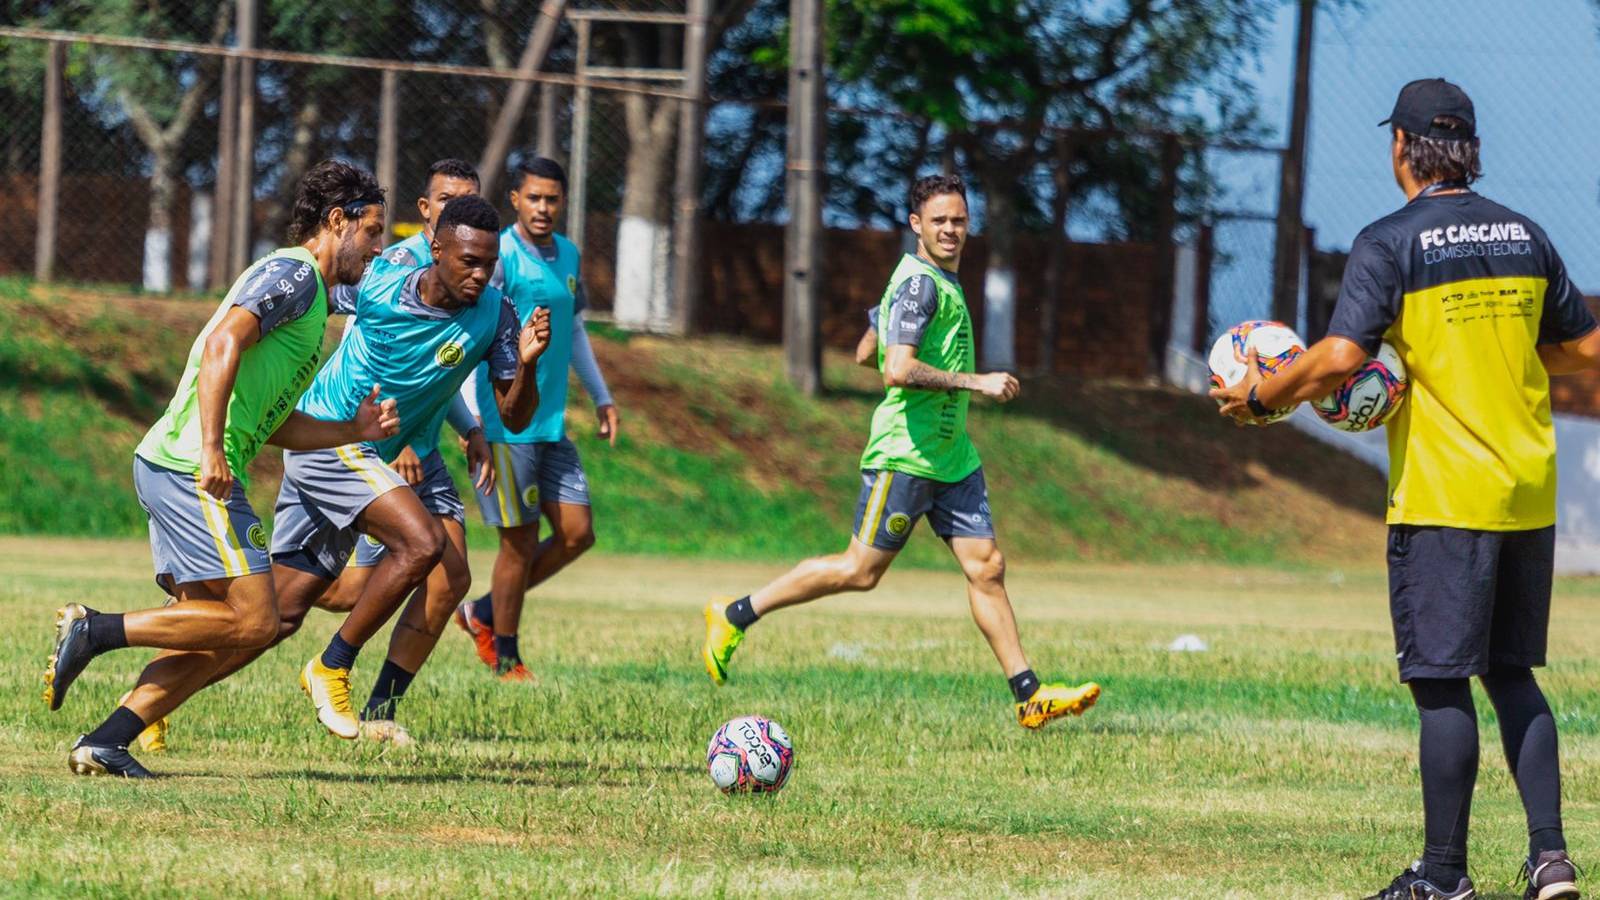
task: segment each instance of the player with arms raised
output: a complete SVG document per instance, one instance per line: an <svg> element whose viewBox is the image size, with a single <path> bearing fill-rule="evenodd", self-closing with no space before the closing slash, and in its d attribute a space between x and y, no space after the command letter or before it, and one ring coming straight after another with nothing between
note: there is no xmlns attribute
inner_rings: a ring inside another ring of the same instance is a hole
<svg viewBox="0 0 1600 900"><path fill-rule="evenodd" d="M965 430L969 397L975 391L1000 402L1012 400L1020 390L1016 378L1004 372L976 374L971 321L956 274L967 235L968 215L964 184L958 176L942 175L920 178L911 189L909 224L918 237L917 253L904 255L880 301L877 355L887 394L874 413L869 440L861 461L862 484L853 539L842 554L807 560L760 590L738 600L714 599L704 609L706 632L701 656L712 682L723 685L732 655L753 623L774 610L842 592L871 590L908 540L917 519L926 514L935 533L945 540L967 576L971 611L1009 680L1020 725L1035 729L1060 716L1081 714L1099 698L1099 685L1040 684L1024 654L1004 582L1005 562L995 538L981 461Z"/></svg>
<svg viewBox="0 0 1600 900"><path fill-rule="evenodd" d="M317 420L294 408L318 368L328 313L328 287L355 283L381 247L384 193L370 174L336 161L324 161L308 171L298 186L289 235L292 246L272 252L240 276L190 349L187 366L171 403L134 452L135 490L147 514L157 580L177 601L163 608L111 615L73 603L59 611L55 649L46 674L45 700L57 710L74 680L95 655L132 645L193 652L159 656L142 672L136 687L98 728L78 739L68 756L74 773L149 777L151 773L130 756L126 747L145 727L169 714L215 667L216 653L265 646L277 633L276 599L264 528L246 500L247 464L266 443L303 451L383 438L399 428L392 401L377 404L378 385L362 385L362 397L341 420Z"/></svg>

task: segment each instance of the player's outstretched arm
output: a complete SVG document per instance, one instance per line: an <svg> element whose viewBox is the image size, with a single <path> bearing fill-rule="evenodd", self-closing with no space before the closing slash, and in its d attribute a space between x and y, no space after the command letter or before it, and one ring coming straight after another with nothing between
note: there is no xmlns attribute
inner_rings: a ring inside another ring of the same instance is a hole
<svg viewBox="0 0 1600 900"><path fill-rule="evenodd" d="M518 335L517 351L519 364L512 379L495 379L494 384L496 403L502 421L511 431L521 431L529 425L538 406L539 400L536 376L536 363L550 344L550 332L549 309L541 307L535 310Z"/></svg>
<svg viewBox="0 0 1600 900"><path fill-rule="evenodd" d="M1014 376L1005 372L979 373L952 372L936 368L916 359L915 347L909 344L892 344L886 351L883 375L885 386L936 391L967 390L1004 402L1014 399L1020 391L1020 384Z"/></svg>
<svg viewBox="0 0 1600 900"><path fill-rule="evenodd" d="M301 451L326 449L364 441L376 441L399 432L400 420L395 399L379 400L379 386L375 385L359 407L354 418L346 421L325 421L294 410L267 442L288 450Z"/></svg>
<svg viewBox="0 0 1600 900"><path fill-rule="evenodd" d="M1366 361L1368 354L1360 345L1345 337L1330 336L1316 343L1291 365L1269 379L1261 373L1254 348L1249 351L1245 377L1235 385L1211 390L1209 395L1221 403L1221 414L1245 423L1255 419L1248 402L1251 391L1255 391L1257 402L1267 409L1277 409L1324 396L1336 388Z"/></svg>
<svg viewBox="0 0 1600 900"><path fill-rule="evenodd" d="M1549 344L1541 344L1538 348L1538 353L1548 373L1552 375L1572 374L1600 367L1600 328L1591 331L1583 337L1575 340Z"/></svg>
<svg viewBox="0 0 1600 900"><path fill-rule="evenodd" d="M205 341L198 377L198 393L201 433L201 459L200 488L218 500L226 500L232 492L233 477L225 456L223 440L228 402L233 392L243 353L258 342L261 336L260 321L250 310L237 305L227 312Z"/></svg>

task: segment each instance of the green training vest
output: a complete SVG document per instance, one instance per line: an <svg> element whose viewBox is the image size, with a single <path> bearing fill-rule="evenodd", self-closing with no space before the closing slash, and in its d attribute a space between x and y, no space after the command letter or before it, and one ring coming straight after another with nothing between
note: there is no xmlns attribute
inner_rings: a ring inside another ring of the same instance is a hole
<svg viewBox="0 0 1600 900"><path fill-rule="evenodd" d="M247 464L286 419L318 369L328 314L325 283L312 254L301 247L282 248L257 261L239 278L192 345L185 370L169 406L137 447L136 455L153 464L181 472L200 471L201 441L198 389L198 377L206 339L233 306L235 298L265 260L279 255L310 264L317 284L317 295L306 314L276 326L242 354L232 395L228 400L223 445L232 475L241 486L248 487Z"/></svg>
<svg viewBox="0 0 1600 900"><path fill-rule="evenodd" d="M935 391L890 386L873 415L870 436L860 464L863 470L890 470L949 483L959 482L980 467L981 460L965 429L970 395L966 390ZM902 258L879 302L878 368L882 372L886 351L886 331L892 297L903 283L914 276L927 275L933 279L938 294L938 308L916 351L917 360L941 370L969 373L976 372L972 325L961 287L928 262L908 253Z"/></svg>

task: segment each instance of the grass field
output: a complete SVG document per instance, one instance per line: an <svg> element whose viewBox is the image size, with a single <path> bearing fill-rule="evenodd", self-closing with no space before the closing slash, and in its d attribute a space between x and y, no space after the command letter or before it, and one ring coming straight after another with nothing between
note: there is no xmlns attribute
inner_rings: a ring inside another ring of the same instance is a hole
<svg viewBox="0 0 1600 900"><path fill-rule="evenodd" d="M134 650L96 661L56 715L46 712L36 690L55 606L73 599L116 610L155 602L143 543L0 538L0 666L11 689L0 702L0 891L15 895L351 895L1050 896L1108 898L1351 897L1386 881L1420 849L1413 710L1394 676L1382 573L1187 566L1017 566L1011 580L1033 661L1043 675L1099 678L1107 693L1088 717L1029 734L1014 725L1003 682L967 615L959 576L928 570L893 571L877 592L787 612L755 627L724 690L709 686L695 657L704 595L753 587L776 566L613 557L584 559L531 600L522 646L541 683L516 688L493 683L452 630L400 710L422 745L404 752L341 742L320 731L294 683L294 669L322 644L336 619L316 612L304 633L238 677L201 695L174 720L172 752L145 761L174 778L139 784L70 777L64 762L68 743L107 712L145 657ZM1547 686L1563 728L1568 833L1578 860L1595 859L1600 822L1600 585L1560 582ZM774 798L723 798L704 774L703 745L719 722L746 711L774 716L795 736L798 763L786 790ZM1474 876L1486 898L1510 899L1525 831L1484 700L1485 744L1474 822ZM1170 653L1162 647L1185 631L1211 643L1206 653ZM382 654L373 646L356 667L362 698Z"/></svg>

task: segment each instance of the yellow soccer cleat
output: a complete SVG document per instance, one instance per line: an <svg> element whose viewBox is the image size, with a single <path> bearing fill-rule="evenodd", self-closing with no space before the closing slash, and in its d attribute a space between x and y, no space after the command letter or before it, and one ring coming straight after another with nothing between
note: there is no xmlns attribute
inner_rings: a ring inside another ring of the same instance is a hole
<svg viewBox="0 0 1600 900"><path fill-rule="evenodd" d="M1100 686L1092 681L1074 687L1064 683L1053 683L1041 684L1027 701L1016 703L1016 710L1019 724L1026 728L1037 729L1058 718L1068 715L1081 715L1095 704L1101 692Z"/></svg>
<svg viewBox="0 0 1600 900"><path fill-rule="evenodd" d="M725 610L735 599L730 597L716 597L709 601L703 610L706 624L706 634L702 649L702 657L707 673L715 685L720 686L726 682L728 665L735 650L743 640L745 632L728 621Z"/></svg>
<svg viewBox="0 0 1600 900"><path fill-rule="evenodd" d="M350 693L349 669L331 669L322 664L319 657L313 657L301 671L300 682L302 689L313 702L319 721L335 736L349 740L355 740L360 735L360 724L351 706Z"/></svg>
<svg viewBox="0 0 1600 900"><path fill-rule="evenodd" d="M168 719L164 717L150 724L138 735L137 742L140 748L147 753L153 753L164 752L167 748L166 740L169 726ZM119 701L119 706L125 706L133 691L128 691Z"/></svg>
<svg viewBox="0 0 1600 900"><path fill-rule="evenodd" d="M169 726L167 718L163 717L145 728L138 736L137 742L141 749L147 753L155 753L164 752L168 749L166 741Z"/></svg>
<svg viewBox="0 0 1600 900"><path fill-rule="evenodd" d="M364 740L379 743L389 743L398 748L406 748L414 745L415 741L405 729L392 720L363 720L359 723L360 737Z"/></svg>

